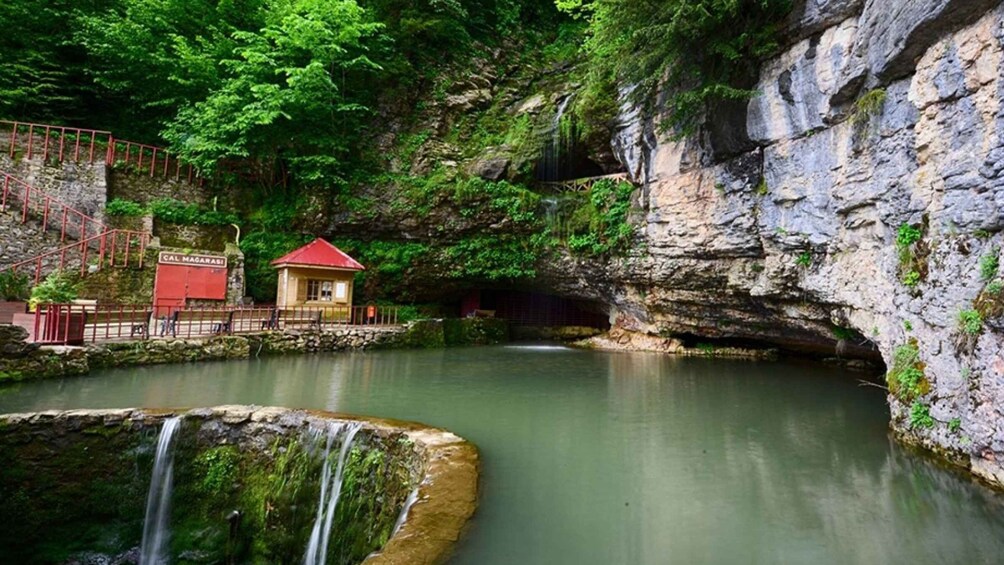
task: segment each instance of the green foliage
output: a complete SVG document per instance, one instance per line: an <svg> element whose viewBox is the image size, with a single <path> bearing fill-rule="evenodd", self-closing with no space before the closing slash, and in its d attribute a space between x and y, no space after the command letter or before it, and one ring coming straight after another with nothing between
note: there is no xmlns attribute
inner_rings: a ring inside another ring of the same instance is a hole
<svg viewBox="0 0 1004 565"><path fill-rule="evenodd" d="M527 238L509 234L494 235L479 235L460 240L445 249L446 261L453 267L449 274L455 278L479 281L511 281L531 279L536 275L536 263L541 257L546 239L539 234Z"/></svg>
<svg viewBox="0 0 1004 565"><path fill-rule="evenodd" d="M953 433L957 433L961 428L961 418L954 418L948 422L948 427L949 431Z"/></svg>
<svg viewBox="0 0 1004 565"><path fill-rule="evenodd" d="M909 332L913 330L913 326L911 322L908 320L904 320L903 322L903 326L905 330L905 331Z"/></svg>
<svg viewBox="0 0 1004 565"><path fill-rule="evenodd" d="M519 224L530 224L538 220L536 212L539 207L540 196L524 187L505 181L489 181L476 177L457 181L454 185L454 201L461 206L461 214L466 216L473 215L485 204L492 210L502 213L506 217Z"/></svg>
<svg viewBox="0 0 1004 565"><path fill-rule="evenodd" d="M918 401L916 401L911 405L909 418L910 420L910 427L914 429L927 428L933 428L935 424L933 419L930 415L930 410L928 406Z"/></svg>
<svg viewBox="0 0 1004 565"><path fill-rule="evenodd" d="M909 288L916 288L919 284L921 280L920 274L916 271L908 271L902 278L903 284Z"/></svg>
<svg viewBox="0 0 1004 565"><path fill-rule="evenodd" d="M277 230L261 230L249 233L243 237L240 243L240 247L245 257L246 292L258 301L266 302L275 300L277 288L277 271L270 265L271 261L307 243L313 239L310 235Z"/></svg>
<svg viewBox="0 0 1004 565"><path fill-rule="evenodd" d="M897 246L901 248L910 246L921 240L922 235L921 230L907 224L901 224L897 232L896 242Z"/></svg>
<svg viewBox="0 0 1004 565"><path fill-rule="evenodd" d="M233 487L240 462L240 454L235 446L220 446L205 450L196 458L194 464L203 477L198 486L205 496L216 497L225 495Z"/></svg>
<svg viewBox="0 0 1004 565"><path fill-rule="evenodd" d="M415 242L377 241L366 242L349 239L341 239L334 242L338 247L351 255L366 266L367 270L356 274L354 298L362 300L371 300L378 297L394 296L401 293L408 280L413 274L429 264L431 247L427 244ZM408 316L409 312L402 312L401 316Z"/></svg>
<svg viewBox="0 0 1004 565"><path fill-rule="evenodd" d="M696 350L705 355L714 356L716 352L716 349L714 345L709 343L702 343L704 342L696 344Z"/></svg>
<svg viewBox="0 0 1004 565"><path fill-rule="evenodd" d="M983 323L984 321L981 314L977 311L972 309L968 309L960 312L958 318L959 327L964 333L972 336L979 335L983 329Z"/></svg>
<svg viewBox="0 0 1004 565"><path fill-rule="evenodd" d="M1004 283L1000 280L995 280L987 285L986 292L991 296L997 296L1001 294L1002 290L1004 290Z"/></svg>
<svg viewBox="0 0 1004 565"><path fill-rule="evenodd" d="M273 444L269 464L250 466L249 461L242 465L243 484L239 492L239 506L244 513L245 530L263 532L252 540L249 552L256 556L255 563L281 563L293 555L302 555L304 534L309 530L312 516L310 512L297 511L298 508L316 508L317 480L320 465L316 457L311 454L299 440L278 440Z"/></svg>
<svg viewBox="0 0 1004 565"><path fill-rule="evenodd" d="M979 264L981 279L985 282L990 281L996 277L999 269L999 249L994 248L991 252L981 257Z"/></svg>
<svg viewBox="0 0 1004 565"><path fill-rule="evenodd" d="M890 392L902 401L907 402L924 395L929 391L930 385L924 374L924 365L919 359L919 348L912 339L909 343L899 346L894 350L893 363L886 377Z"/></svg>
<svg viewBox="0 0 1004 565"><path fill-rule="evenodd" d="M852 114L852 121L856 129L861 130L867 126L873 117L879 114L884 106L887 96L887 92L883 89L876 89L868 92L863 95L855 102Z"/></svg>
<svg viewBox="0 0 1004 565"><path fill-rule="evenodd" d="M31 290L29 305L33 311L39 304L64 304L69 303L78 298L78 285L70 275L61 271L55 271L50 274Z"/></svg>
<svg viewBox="0 0 1004 565"><path fill-rule="evenodd" d="M806 251L801 253L796 260L796 264L804 268L811 267L813 260L811 252Z"/></svg>
<svg viewBox="0 0 1004 565"><path fill-rule="evenodd" d="M926 265L923 260L918 260L915 251L915 247L922 239L923 233L920 229L905 223L899 226L896 237L896 243L899 259L899 271L901 279L904 285L911 289L915 289L924 278L921 270L926 271Z"/></svg>
<svg viewBox="0 0 1004 565"><path fill-rule="evenodd" d="M852 340L856 338L856 332L852 329L839 326L832 326L831 330L835 338L839 340Z"/></svg>
<svg viewBox="0 0 1004 565"><path fill-rule="evenodd" d="M115 198L108 202L105 207L105 214L109 216L130 217L138 217L146 214L147 210L142 204L127 200Z"/></svg>
<svg viewBox="0 0 1004 565"><path fill-rule="evenodd" d="M616 183L605 179L594 183L582 201L564 221L550 227L556 237L565 237L567 246L572 252L583 255L601 255L622 253L630 247L634 234L634 228L629 222L632 195L635 189L632 184L625 182Z"/></svg>
<svg viewBox="0 0 1004 565"><path fill-rule="evenodd" d="M150 213L157 219L164 222L183 225L223 226L238 223L239 219L236 214L205 209L197 204L189 204L170 198L160 198L151 202L149 206Z"/></svg>
<svg viewBox="0 0 1004 565"><path fill-rule="evenodd" d="M7 301L22 301L27 299L30 294L30 279L28 275L24 273L18 273L8 269L0 272L0 299Z"/></svg>
<svg viewBox="0 0 1004 565"><path fill-rule="evenodd" d="M793 5L789 0L669 0L654 3L637 0L559 0L559 8L589 20L589 35L585 45L589 60L584 96L579 99L577 113L589 123L609 118L617 102L616 84L632 85L632 98L647 105L656 99L655 92L665 86L669 119L666 123L683 135L693 131L707 103L744 100L753 94L748 85L754 81L756 66L750 64L777 50L777 39L781 24Z"/></svg>

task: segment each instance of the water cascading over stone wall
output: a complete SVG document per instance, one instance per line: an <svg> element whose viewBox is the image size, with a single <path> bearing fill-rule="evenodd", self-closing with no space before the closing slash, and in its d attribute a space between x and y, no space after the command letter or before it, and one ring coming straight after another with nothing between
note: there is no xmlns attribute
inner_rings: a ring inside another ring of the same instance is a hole
<svg viewBox="0 0 1004 565"><path fill-rule="evenodd" d="M338 503L325 526L328 539L326 565L357 563L437 563L444 559L477 504L477 453L473 446L451 433L415 424L273 408L231 406L184 411L169 445L160 431L165 422L178 421L170 411L102 410L0 415L0 511L6 526L0 530L0 561L7 563L133 562L139 557L141 536L146 556L168 556L169 563L301 563L305 554L317 512L326 437L324 431L332 426L361 426L339 466L342 481ZM158 436L162 444L162 463L173 459L169 482L163 472L151 482ZM403 510L416 488L420 491L396 537Z"/></svg>

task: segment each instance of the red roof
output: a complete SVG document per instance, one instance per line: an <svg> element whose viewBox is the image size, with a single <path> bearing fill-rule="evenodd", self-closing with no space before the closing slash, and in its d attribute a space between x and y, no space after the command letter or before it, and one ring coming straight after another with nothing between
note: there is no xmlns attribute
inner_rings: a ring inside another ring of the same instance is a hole
<svg viewBox="0 0 1004 565"><path fill-rule="evenodd" d="M312 242L273 261L272 265L281 265L285 264L335 268L350 270L366 270L363 266L351 257L327 241L321 238L317 238Z"/></svg>

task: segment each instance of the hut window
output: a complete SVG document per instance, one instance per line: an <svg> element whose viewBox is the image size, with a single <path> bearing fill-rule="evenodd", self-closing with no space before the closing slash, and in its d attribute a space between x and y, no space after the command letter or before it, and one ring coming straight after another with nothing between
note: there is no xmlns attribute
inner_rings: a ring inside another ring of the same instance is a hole
<svg viewBox="0 0 1004 565"><path fill-rule="evenodd" d="M325 301L329 302L333 300L333 281L308 280L307 289L307 301Z"/></svg>

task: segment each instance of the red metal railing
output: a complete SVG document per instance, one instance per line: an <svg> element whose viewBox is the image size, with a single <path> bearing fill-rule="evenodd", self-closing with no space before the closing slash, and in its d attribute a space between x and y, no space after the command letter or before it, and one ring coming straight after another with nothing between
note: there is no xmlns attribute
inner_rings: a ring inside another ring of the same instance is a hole
<svg viewBox="0 0 1004 565"><path fill-rule="evenodd" d="M191 183L204 183L204 179L193 165L185 163L173 155L165 148L128 141L113 139L107 148L106 161L108 165L116 167L126 166L135 168L139 173L148 175L152 178L162 178Z"/></svg>
<svg viewBox="0 0 1004 565"><path fill-rule="evenodd" d="M111 132L23 122L0 120L0 132L8 132L7 148L10 158L22 155L29 159L40 157L44 161L52 159L61 162L68 160L94 162L103 160L107 165L119 167L124 166L136 168L138 172L154 177L171 178L192 183L203 183L204 179L193 165L182 162L165 148L123 140L116 139Z"/></svg>
<svg viewBox="0 0 1004 565"><path fill-rule="evenodd" d="M127 230L110 229L101 233L9 266L8 269L14 272L30 268L34 269L34 283L38 285L45 271L66 270L68 266L78 262L81 276L86 275L89 266L93 265L99 270L105 267L125 267L133 264L142 269L146 247L149 243L150 233Z"/></svg>
<svg viewBox="0 0 1004 565"><path fill-rule="evenodd" d="M21 151L29 159L40 157L44 160L55 157L59 162L69 159L76 161L84 160L92 162L97 158L104 158L105 148L109 146L113 138L111 132L23 122L0 121L0 129L5 128L10 131L8 152L11 159Z"/></svg>
<svg viewBox="0 0 1004 565"><path fill-rule="evenodd" d="M65 242L68 236L80 240L109 231L109 227L90 216L53 197L21 180L6 173L2 173L2 193L0 193L0 210L6 210L8 206L18 206L21 210L21 222L25 223L30 215L39 219L42 223L43 230L54 229L60 231L60 241Z"/></svg>
<svg viewBox="0 0 1004 565"><path fill-rule="evenodd" d="M347 306L278 308L274 306L234 307L230 306L179 308L126 305L104 305L94 306L63 304L40 305L35 311L34 334L36 342L47 344L77 344L88 342L160 338L191 338L252 333L273 330L301 330L328 331L363 326L387 327L398 324L399 306Z"/></svg>

